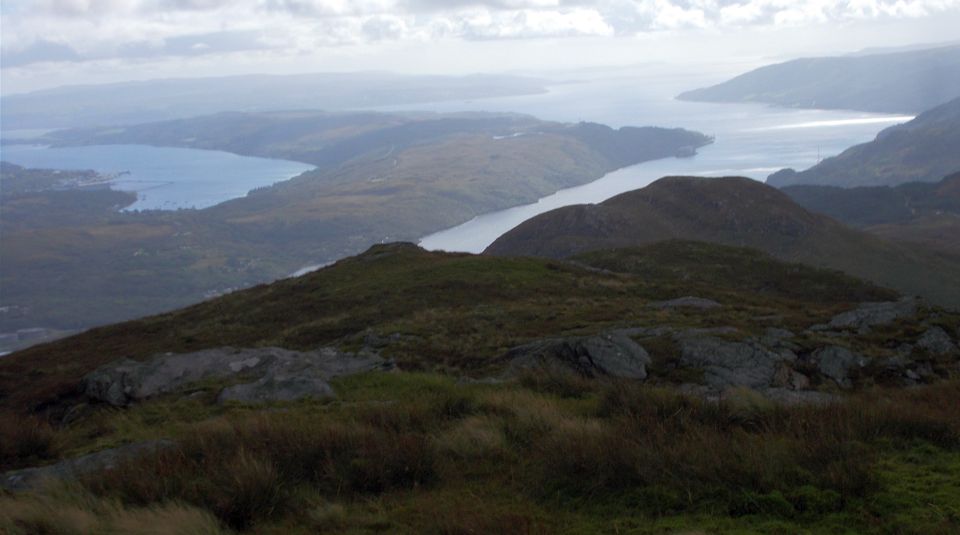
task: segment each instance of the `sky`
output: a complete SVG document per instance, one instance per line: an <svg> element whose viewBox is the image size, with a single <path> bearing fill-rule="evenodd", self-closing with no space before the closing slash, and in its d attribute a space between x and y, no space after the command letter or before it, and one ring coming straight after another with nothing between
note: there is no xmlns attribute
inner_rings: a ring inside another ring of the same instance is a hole
<svg viewBox="0 0 960 535"><path fill-rule="evenodd" d="M866 48L955 41L960 21L960 0L476 0L3 0L0 4L0 91L7 94L63 85L178 76L373 70L421 73L523 72L658 62L701 63L732 61L760 64L793 57L845 53Z"/></svg>

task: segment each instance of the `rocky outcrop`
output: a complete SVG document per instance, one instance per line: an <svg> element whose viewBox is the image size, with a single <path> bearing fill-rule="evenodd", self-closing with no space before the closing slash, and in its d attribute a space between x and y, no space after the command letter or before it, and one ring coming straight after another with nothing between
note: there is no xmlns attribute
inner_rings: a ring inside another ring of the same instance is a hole
<svg viewBox="0 0 960 535"><path fill-rule="evenodd" d="M715 301L708 299L692 296L686 296L665 301L650 302L648 307L661 309L680 308L692 308L704 310L718 308L723 305Z"/></svg>
<svg viewBox="0 0 960 535"><path fill-rule="evenodd" d="M96 471L110 469L122 461L162 449L171 447L175 444L169 440L153 440L105 450L75 458L62 461L52 465L11 471L0 475L0 488L12 491L19 491L37 488L45 481L55 479L71 479Z"/></svg>
<svg viewBox="0 0 960 535"><path fill-rule="evenodd" d="M934 326L927 330L918 340L916 345L930 354L940 356L945 355L956 354L960 352L948 333L940 327Z"/></svg>
<svg viewBox="0 0 960 535"><path fill-rule="evenodd" d="M908 297L896 301L886 302L864 303L852 310L834 316L828 324L815 326L811 330L850 329L860 332L866 332L872 327L889 324L899 319L912 317L916 315L918 307L918 299Z"/></svg>
<svg viewBox="0 0 960 535"><path fill-rule="evenodd" d="M279 348L258 348L252 349L219 348L184 354L161 354L142 362L127 359L98 368L83 379L82 390L88 398L118 406L125 406L137 401L179 390L193 383L210 380L232 380L240 383L222 390L219 399L249 402L287 401L311 397L331 397L333 392L327 381L337 376L392 368L392 363L371 352L345 353L333 348L325 348L310 352L291 351Z"/></svg>
<svg viewBox="0 0 960 535"><path fill-rule="evenodd" d="M650 362L650 358L645 350L628 336L618 333L610 333L602 335L583 337L551 338L516 347L507 352L504 358L509 361L508 374L515 374L519 371L533 369L544 369L552 371L572 371L584 377L612 377L643 380L647 377L646 367Z"/></svg>
<svg viewBox="0 0 960 535"><path fill-rule="evenodd" d="M863 368L868 363L868 359L840 346L830 346L816 350L812 354L811 359L817 366L818 371L835 382L841 387L850 388L853 384L849 373L853 370Z"/></svg>
<svg viewBox="0 0 960 535"><path fill-rule="evenodd" d="M776 352L755 341L731 341L711 336L707 336L686 332L674 336L680 350L680 365L704 370L704 382L714 389L722 389L734 386L743 386L757 389L770 387L775 381L778 371L782 365L796 359L795 355L790 351Z"/></svg>

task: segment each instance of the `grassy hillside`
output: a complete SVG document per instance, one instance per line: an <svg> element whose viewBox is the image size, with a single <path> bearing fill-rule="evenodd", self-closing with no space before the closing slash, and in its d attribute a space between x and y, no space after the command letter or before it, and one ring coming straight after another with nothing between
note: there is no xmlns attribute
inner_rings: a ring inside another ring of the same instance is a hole
<svg viewBox="0 0 960 535"><path fill-rule="evenodd" d="M837 156L825 159L809 169L799 172L789 169L782 170L769 176L767 183L779 187L800 184L813 184L845 187L891 185L913 182L934 182L960 170L960 97L927 111L906 123L888 128L880 132L874 141L852 147Z"/></svg>
<svg viewBox="0 0 960 535"><path fill-rule="evenodd" d="M122 357L140 358L166 351L182 352L229 345L244 347L275 346L306 350L372 331L385 335L397 332L413 337L391 349L401 367L482 372L492 365L491 359L510 347L549 334L596 332L604 327L644 325L665 314L642 306L645 302L693 294L726 302L741 310L735 316L670 313L678 322L695 326L738 325L749 331L763 328L763 322L753 323L749 315L782 314L781 325L796 328L825 319L839 308L857 302L890 299L895 293L835 272L785 264L757 252L705 244L679 242L614 253L626 266L611 265L608 256L584 257L579 264L534 258L511 258L427 252L410 244L382 245L305 276L251 288L170 313L91 330L78 336L27 349L0 360L0 403L9 407L54 403L61 396L70 396L79 377L97 366ZM639 270L633 261L673 266L670 270ZM742 279L727 276L727 270L750 275ZM600 270L581 263L595 261ZM688 270L682 277L674 269ZM624 270L622 275L605 269ZM20 380L29 374L29 384Z"/></svg>
<svg viewBox="0 0 960 535"><path fill-rule="evenodd" d="M580 205L561 208L530 219L499 238L485 252L500 255L531 255L563 258L582 252L600 249L644 245L667 239L691 239L758 248L782 259L835 269L907 292L924 296L938 303L953 305L960 303L960 262L953 256L934 253L925 249L887 242L868 234L850 229L829 218L805 210L775 188L744 178L719 178L667 177L645 188L619 195L597 205Z"/></svg>
<svg viewBox="0 0 960 535"><path fill-rule="evenodd" d="M704 243L673 241L640 248L584 254L573 262L426 252L408 244L382 245L304 277L253 288L169 314L102 328L0 358L0 467L36 464L142 440L173 439L173 445L68 482L20 494L0 492L0 529L12 533L94 531L196 533L555 533L703 531L713 533L946 533L958 528L960 427L954 408L960 395L956 379L907 390L870 387L873 378L862 377L862 388L831 403L788 406L774 403L749 390L732 390L717 402L678 392L676 382L692 380L670 373L671 346L644 341L654 358L646 384L531 373L513 381L464 382L457 377L496 375L507 347L547 336L599 333L611 327L725 328L727 338L748 339L772 327L794 329L800 354L828 339L806 329L859 302L892 299L895 293L835 272L782 262L756 251ZM80 376L106 361L225 345L312 348L324 343L353 348L370 336L394 340L381 351L397 360L401 372L358 375L333 381L338 399L252 405L214 403L217 384L204 384L190 396L166 395L123 409L81 403L75 388ZM959 314L926 309L874 333L848 333L844 344L883 360L930 322L957 333ZM692 294L718 300L722 309L651 308L652 301Z"/></svg>
<svg viewBox="0 0 960 535"><path fill-rule="evenodd" d="M648 159L671 157L681 148L709 143L707 136L679 129L623 128L616 130L600 125L547 123L525 116L476 114L458 115L329 114L316 112L258 114L232 114L128 128L121 133L98 131L64 133L62 142L153 142L301 159L320 165L315 171L204 210L128 213L81 203L80 192L34 191L3 199L3 260L0 277L4 289L0 302L20 312L0 318L2 330L30 327L78 328L124 320L186 305L216 294L289 275L304 266L321 264L361 251L377 242L415 239L468 220L476 215L535 200L558 189L589 182L618 167ZM42 224L30 213L29 206L46 206ZM60 198L77 203L76 211Z"/></svg>
<svg viewBox="0 0 960 535"><path fill-rule="evenodd" d="M876 112L919 113L960 96L960 45L932 49L860 56L805 58L767 66L749 72L717 85L682 93L678 98L696 101L729 102L759 102L791 107L859 110Z"/></svg>

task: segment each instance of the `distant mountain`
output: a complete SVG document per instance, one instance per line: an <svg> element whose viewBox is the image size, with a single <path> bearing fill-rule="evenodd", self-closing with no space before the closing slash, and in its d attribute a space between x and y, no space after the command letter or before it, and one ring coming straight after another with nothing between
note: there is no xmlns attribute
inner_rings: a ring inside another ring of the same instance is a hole
<svg viewBox="0 0 960 535"><path fill-rule="evenodd" d="M137 144L219 150L245 155L287 159L323 166L339 165L380 151L384 155L458 136L487 136L486 141L533 143L531 137L564 136L585 144L614 166L619 167L666 155L689 155L712 140L704 135L679 128L639 127L611 128L605 125L583 122L575 124L547 122L523 114L471 112L442 114L426 112L391 113L366 112L277 111L273 112L226 112L212 115L134 125L58 130L34 140L55 145Z"/></svg>
<svg viewBox="0 0 960 535"><path fill-rule="evenodd" d="M924 296L937 303L960 305L960 257L936 254L925 249L890 242L844 226L828 217L810 212L792 201L785 193L751 179L731 177L712 179L688 177L667 177L641 189L622 194L596 205L578 205L561 208L530 219L499 238L485 252L497 255L528 255L561 258L592 250L645 245L668 239L688 239L755 248L765 251L780 259L835 269L906 292Z"/></svg>
<svg viewBox="0 0 960 535"><path fill-rule="evenodd" d="M923 113L907 123L890 127L880 132L873 141L852 147L835 157L828 158L811 168L800 172L789 169L779 171L768 178L767 183L779 187L797 184L814 184L846 187L861 186L892 185L914 182L934 182L953 172L960 170L960 97Z"/></svg>
<svg viewBox="0 0 960 535"><path fill-rule="evenodd" d="M848 188L841 188L833 186L799 185L785 187L781 190L806 209L827 215L842 222L888 238L921 243L955 253L960 255L960 173L956 173L936 183L910 183L892 187L883 186Z"/></svg>
<svg viewBox="0 0 960 535"><path fill-rule="evenodd" d="M805 58L759 68L717 85L683 93L677 97L684 100L718 102L758 102L790 107L830 109L846 109L879 112L902 113L918 113L960 96L960 44L932 49L860 56Z"/></svg>
<svg viewBox="0 0 960 535"><path fill-rule="evenodd" d="M28 93L3 96L0 100L3 130L131 124L195 116L233 110L262 111L281 109L313 109L342 110L449 100L463 100L544 92L543 82L537 79L506 75L438 76L401 75L383 72L358 72L285 75L249 75L222 77L162 79L95 85L68 86Z"/></svg>
<svg viewBox="0 0 960 535"><path fill-rule="evenodd" d="M649 127L613 129L596 123L562 124L517 115L282 112L273 113L234 113L126 127L53 133L46 140L52 143L141 143L227 150L245 154L295 159L317 165L317 169L203 210L117 212L118 198L133 201L115 191L53 191L42 187L49 172L23 172L36 187L23 187L23 194L2 196L3 257L0 266L0 304L9 312L0 316L0 332L36 327L75 329L142 316L185 305L221 293L284 277L306 266L327 263L385 241L414 240L488 212L532 202L559 189L590 182L615 169L642 161L673 156L710 142L707 136L686 130Z"/></svg>

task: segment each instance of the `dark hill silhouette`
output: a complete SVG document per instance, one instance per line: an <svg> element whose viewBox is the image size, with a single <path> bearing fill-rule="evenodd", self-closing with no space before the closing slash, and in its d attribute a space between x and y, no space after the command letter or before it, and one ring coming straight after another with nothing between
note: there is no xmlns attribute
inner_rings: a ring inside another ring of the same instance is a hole
<svg viewBox="0 0 960 535"><path fill-rule="evenodd" d="M747 178L729 177L712 179L692 177L666 177L644 188L619 195L597 205L578 205L557 209L532 218L500 237L485 252L496 255L525 255L561 258L592 250L646 245L668 239L696 240L761 249L780 259L835 269L944 304L960 304L960 258L933 252L922 247L895 243L847 227L833 219L804 209L779 190Z"/></svg>

